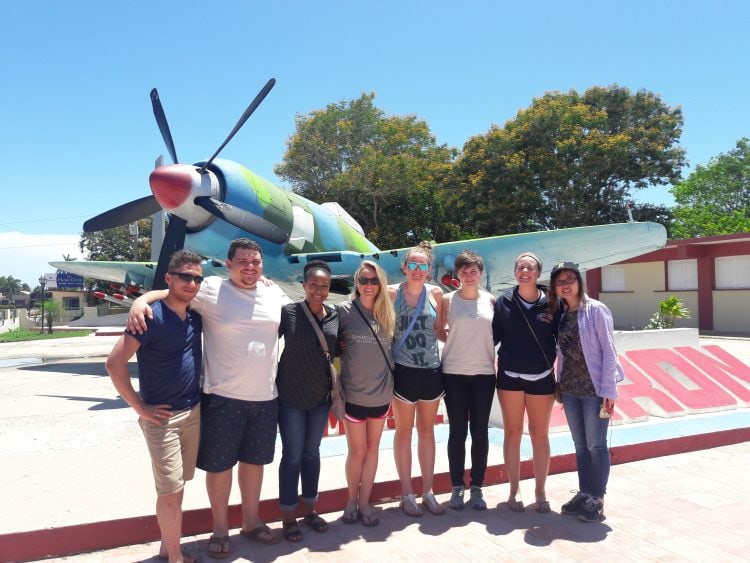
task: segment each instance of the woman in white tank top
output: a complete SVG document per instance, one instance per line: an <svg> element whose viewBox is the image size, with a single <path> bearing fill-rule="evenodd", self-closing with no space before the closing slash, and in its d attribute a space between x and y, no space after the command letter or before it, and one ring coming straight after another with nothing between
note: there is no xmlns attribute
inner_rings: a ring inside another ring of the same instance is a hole
<svg viewBox="0 0 750 563"><path fill-rule="evenodd" d="M465 470L465 445L468 429L471 433L472 441L471 453L470 506L477 510L485 510L486 506L481 490L486 470L489 445L488 436L488 425L496 378L495 374L494 347L491 327L495 297L480 288L483 265L482 258L473 252L462 252L455 261L455 271L461 283L461 289L443 296L443 303L438 321L438 335L445 338L442 360L446 408L449 419L448 457L452 486L452 495L448 506L456 510L464 508Z"/></svg>

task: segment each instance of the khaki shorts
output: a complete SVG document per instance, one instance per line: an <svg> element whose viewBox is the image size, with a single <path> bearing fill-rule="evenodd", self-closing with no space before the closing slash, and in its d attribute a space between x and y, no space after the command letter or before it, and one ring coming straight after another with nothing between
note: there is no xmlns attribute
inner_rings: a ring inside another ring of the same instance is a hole
<svg viewBox="0 0 750 563"><path fill-rule="evenodd" d="M174 494L183 489L185 483L194 477L200 433L200 405L198 404L191 409L176 412L164 425L158 425L139 418L139 424L144 434L151 458L156 490L159 496Z"/></svg>

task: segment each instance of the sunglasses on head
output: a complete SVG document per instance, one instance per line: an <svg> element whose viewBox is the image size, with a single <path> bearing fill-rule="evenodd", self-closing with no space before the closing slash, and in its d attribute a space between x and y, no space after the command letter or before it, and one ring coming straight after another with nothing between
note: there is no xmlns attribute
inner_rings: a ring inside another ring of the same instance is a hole
<svg viewBox="0 0 750 563"><path fill-rule="evenodd" d="M407 268L412 271L416 270L418 268L423 272L427 272L429 269L429 264L425 263L408 262L407 264Z"/></svg>
<svg viewBox="0 0 750 563"><path fill-rule="evenodd" d="M375 277L370 278L366 277L359 277L357 282L361 285L371 285L376 286L380 284L379 278Z"/></svg>
<svg viewBox="0 0 750 563"><path fill-rule="evenodd" d="M190 283L192 281L197 284L201 284L204 278L203 276L197 275L193 275L189 273L183 272L169 272L170 275L178 277L180 280L186 283Z"/></svg>

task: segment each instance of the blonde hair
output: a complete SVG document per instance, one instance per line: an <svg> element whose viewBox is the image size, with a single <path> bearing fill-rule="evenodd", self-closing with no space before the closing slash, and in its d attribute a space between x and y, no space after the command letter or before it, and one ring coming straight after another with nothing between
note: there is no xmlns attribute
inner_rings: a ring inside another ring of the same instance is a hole
<svg viewBox="0 0 750 563"><path fill-rule="evenodd" d="M392 339L395 332L395 314L392 302L388 295L388 286L387 276L382 268L375 262L368 260L363 260L354 274L354 289L351 295L353 299L361 296L360 295L357 285L361 273L364 268L370 268L374 270L378 279L380 284L380 288L375 300L373 308L373 316L385 332L388 339Z"/></svg>
<svg viewBox="0 0 750 563"><path fill-rule="evenodd" d="M403 265L406 265L409 259L412 254L422 254L427 258L428 264L432 264L432 246L430 242L425 240L421 242L417 245L408 250L404 256Z"/></svg>

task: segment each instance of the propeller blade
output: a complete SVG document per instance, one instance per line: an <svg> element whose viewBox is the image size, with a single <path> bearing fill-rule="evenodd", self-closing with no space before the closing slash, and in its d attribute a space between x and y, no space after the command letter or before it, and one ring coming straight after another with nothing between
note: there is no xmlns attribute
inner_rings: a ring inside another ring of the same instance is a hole
<svg viewBox="0 0 750 563"><path fill-rule="evenodd" d="M174 252L183 248L185 238L187 221L175 215L170 215L166 233L161 248L153 283L152 289L166 289L165 275L167 271L170 259Z"/></svg>
<svg viewBox="0 0 750 563"><path fill-rule="evenodd" d="M94 232L125 225L147 217L157 212L162 209L153 195L150 195L124 204L109 210L86 221L83 226L84 232Z"/></svg>
<svg viewBox="0 0 750 563"><path fill-rule="evenodd" d="M260 91L242 115L235 126L222 144L208 160L199 170L199 173L203 174L205 170L244 124L268 94L275 84L275 79L271 78Z"/></svg>
<svg viewBox="0 0 750 563"><path fill-rule="evenodd" d="M249 212L245 210L207 196L199 196L194 199L194 203L206 210L215 216L249 233L273 243L280 244L286 243L289 239L289 235L281 229L269 221L255 214Z"/></svg>
<svg viewBox="0 0 750 563"><path fill-rule="evenodd" d="M155 118L163 139L174 164L180 163L178 161L174 144L169 127L160 99L157 89L153 88L150 93L153 111Z"/></svg>

